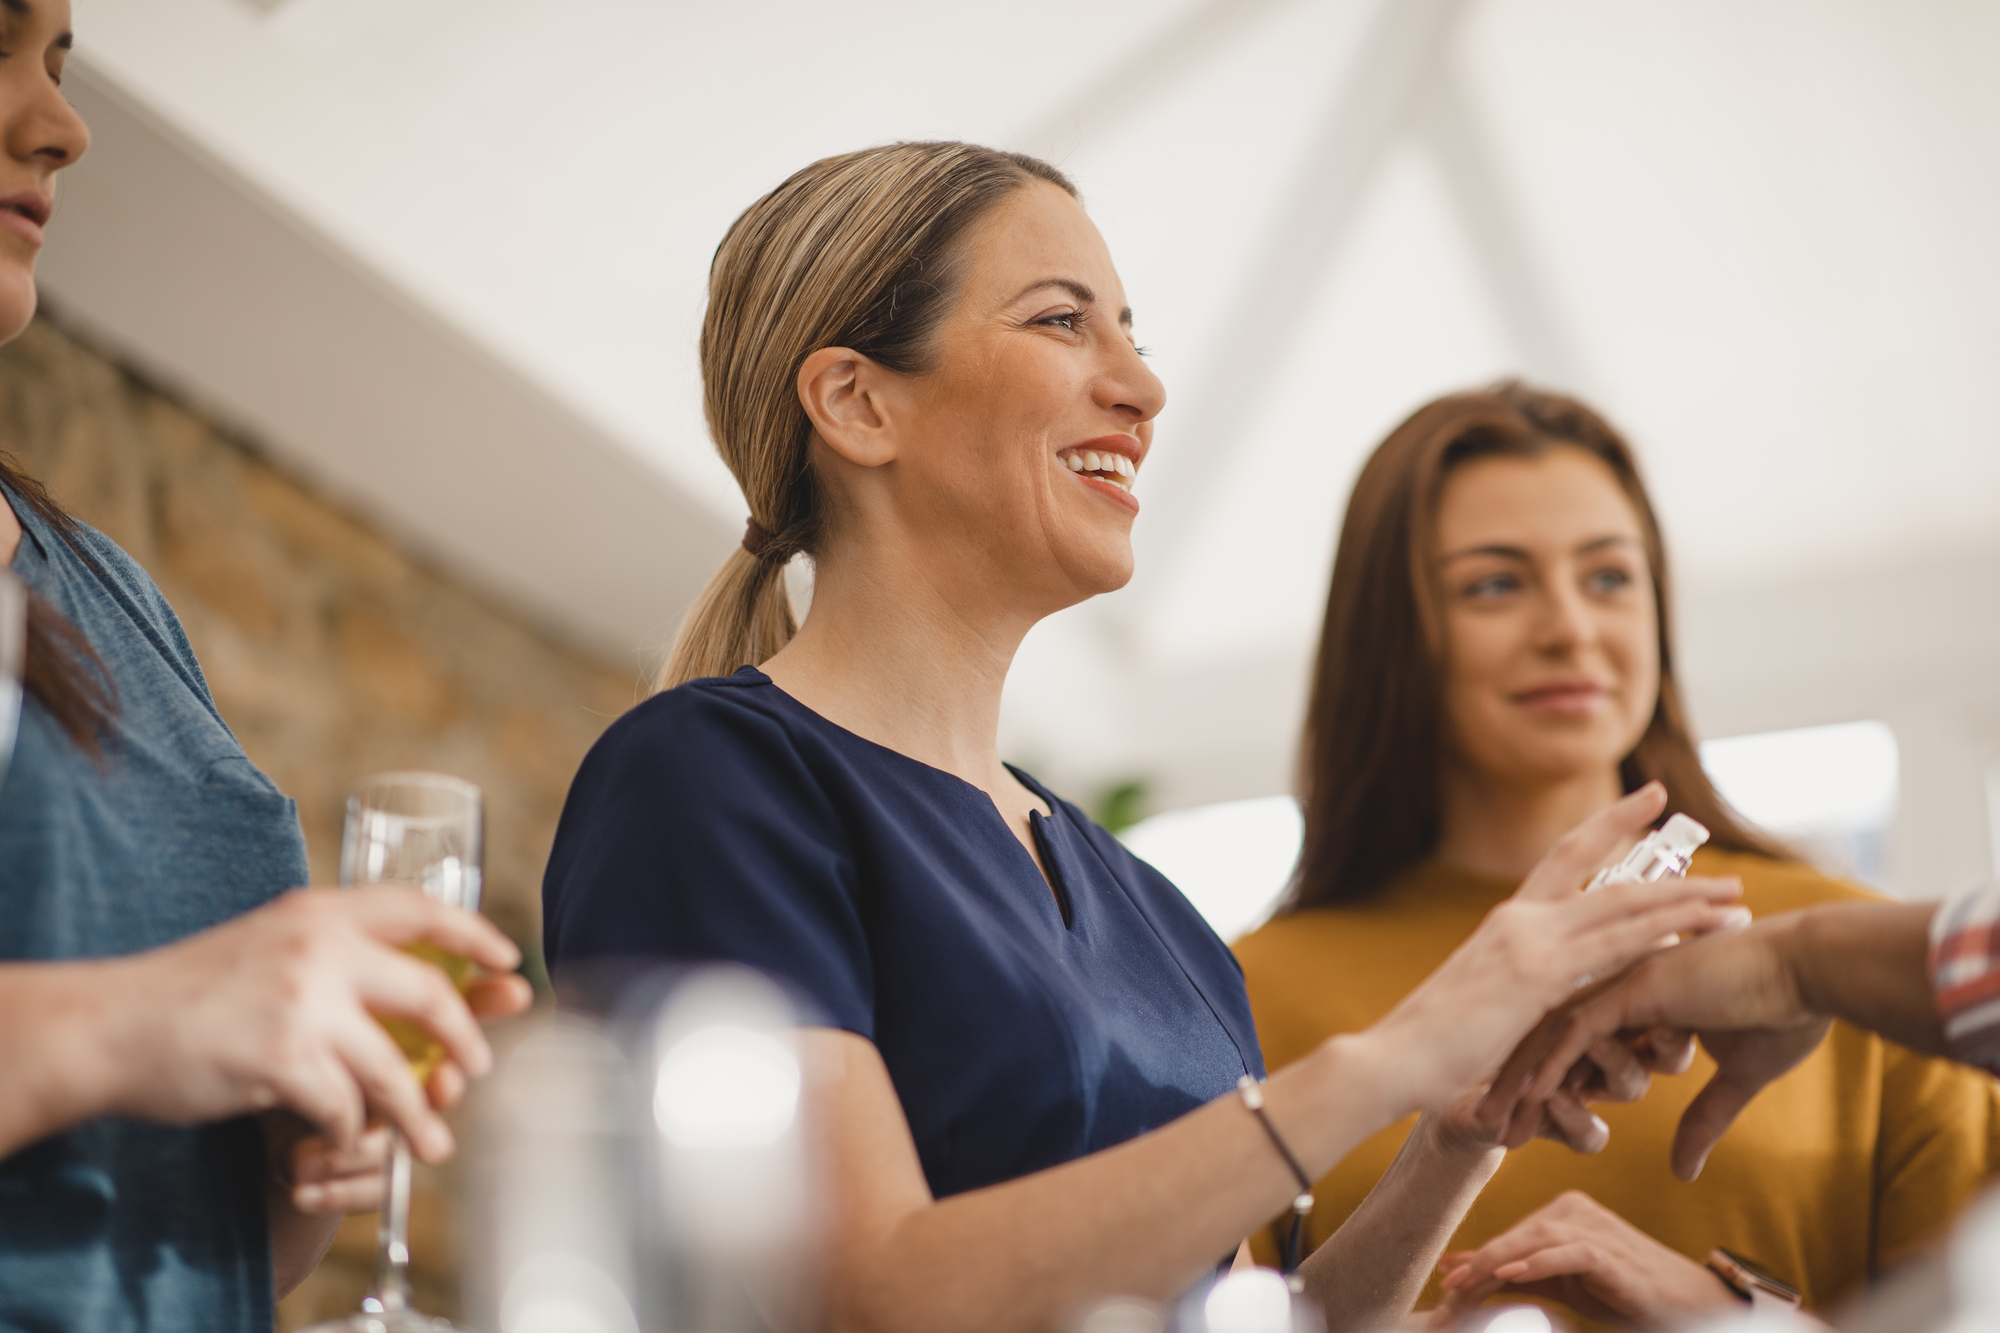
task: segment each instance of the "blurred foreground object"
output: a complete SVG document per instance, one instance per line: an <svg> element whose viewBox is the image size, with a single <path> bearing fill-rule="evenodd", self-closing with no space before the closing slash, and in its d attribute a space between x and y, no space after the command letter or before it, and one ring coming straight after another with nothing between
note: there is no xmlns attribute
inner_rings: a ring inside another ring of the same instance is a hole
<svg viewBox="0 0 2000 1333"><path fill-rule="evenodd" d="M472 1327L497 1333L638 1333L633 1281L635 1205L626 1114L634 1096L625 1058L599 1025L574 1016L545 1014L526 1020L477 1102L473 1154L468 1161L463 1260L466 1317Z"/></svg>
<svg viewBox="0 0 2000 1333"><path fill-rule="evenodd" d="M713 966L690 973L668 995L652 1028L651 1116L656 1133L658 1208L668 1277L667 1306L675 1329L754 1330L764 1326L752 1303L776 1301L787 1307L791 1323L810 1323L795 1305L808 1301L806 1253L813 1190L802 1117L804 1075L794 1035L801 1018L782 990L746 968Z"/></svg>
<svg viewBox="0 0 2000 1333"><path fill-rule="evenodd" d="M0 782L4 779L17 732L23 695L22 678L25 656L27 597L26 588L15 575L0 569Z"/></svg>
<svg viewBox="0 0 2000 1333"><path fill-rule="evenodd" d="M805 1078L794 1039L799 1013L781 989L745 968L710 967L674 974L651 974L622 987L610 1021L567 1012L537 1016L523 1024L500 1058L498 1073L476 1092L475 1145L467 1160L463 1266L468 1324L484 1333L759 1333L768 1326L811 1326L809 1266L803 1263L816 1194L803 1117Z"/></svg>

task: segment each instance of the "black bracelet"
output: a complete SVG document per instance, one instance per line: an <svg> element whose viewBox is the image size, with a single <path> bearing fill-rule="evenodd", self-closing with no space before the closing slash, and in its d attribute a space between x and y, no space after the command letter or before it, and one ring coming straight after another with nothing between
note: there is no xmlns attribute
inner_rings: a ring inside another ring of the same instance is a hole
<svg viewBox="0 0 2000 1333"><path fill-rule="evenodd" d="M1261 1084L1246 1073L1239 1079L1237 1090L1244 1105L1250 1110L1294 1176L1300 1190L1291 1203L1292 1221L1284 1252L1281 1271L1288 1276L1295 1272L1301 1260L1301 1245L1305 1220L1313 1208L1312 1180L1278 1132L1267 1113Z"/></svg>

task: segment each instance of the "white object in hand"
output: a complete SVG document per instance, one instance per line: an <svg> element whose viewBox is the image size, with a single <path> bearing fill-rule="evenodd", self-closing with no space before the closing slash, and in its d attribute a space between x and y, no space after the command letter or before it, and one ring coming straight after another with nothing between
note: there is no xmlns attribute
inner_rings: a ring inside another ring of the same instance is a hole
<svg viewBox="0 0 2000 1333"><path fill-rule="evenodd" d="M1622 860L1599 871L1586 887L1586 893L1610 884L1654 881L1672 875L1685 875L1695 851L1709 839L1709 830L1686 814L1676 813L1660 828L1640 841Z"/></svg>

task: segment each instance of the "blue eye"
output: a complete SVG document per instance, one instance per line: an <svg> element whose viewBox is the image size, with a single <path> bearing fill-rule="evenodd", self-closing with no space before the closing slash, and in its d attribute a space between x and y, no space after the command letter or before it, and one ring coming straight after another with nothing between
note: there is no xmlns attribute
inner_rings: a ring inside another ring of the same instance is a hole
<svg viewBox="0 0 2000 1333"><path fill-rule="evenodd" d="M1496 574L1476 581L1464 589L1463 595L1470 599L1490 599L1518 591L1520 585L1515 576L1507 574Z"/></svg>
<svg viewBox="0 0 2000 1333"><path fill-rule="evenodd" d="M1611 594L1624 590L1634 582L1633 576L1624 570L1616 569L1603 569L1592 573L1586 580L1586 586L1590 591L1601 594Z"/></svg>

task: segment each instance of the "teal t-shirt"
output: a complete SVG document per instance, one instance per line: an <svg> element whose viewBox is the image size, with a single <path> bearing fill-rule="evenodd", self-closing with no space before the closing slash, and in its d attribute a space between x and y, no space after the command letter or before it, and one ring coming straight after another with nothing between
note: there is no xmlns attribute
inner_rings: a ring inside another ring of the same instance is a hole
<svg viewBox="0 0 2000 1333"><path fill-rule="evenodd" d="M112 957L156 947L235 917L308 879L296 805L250 762L220 717L177 618L148 575L113 542L84 525L73 536L87 558L1 485L25 531L12 570L84 633L112 674L120 709L101 762L83 754L34 700L25 702L16 748L0 788L0 962ZM269 1333L273 1311L264 1193L267 1171L259 1128L248 1117L186 1129L107 1117L75 1127L0 1160L0 1331L41 1333Z"/></svg>

